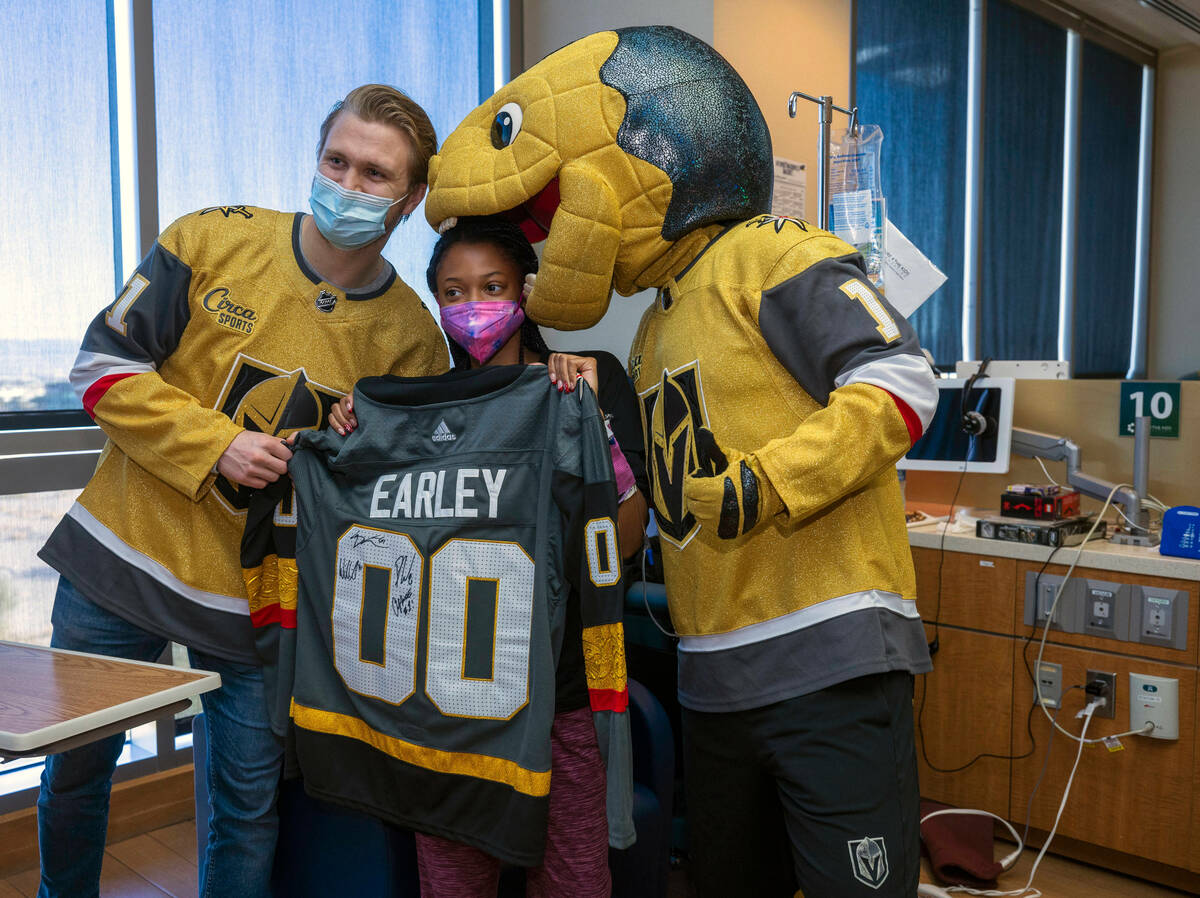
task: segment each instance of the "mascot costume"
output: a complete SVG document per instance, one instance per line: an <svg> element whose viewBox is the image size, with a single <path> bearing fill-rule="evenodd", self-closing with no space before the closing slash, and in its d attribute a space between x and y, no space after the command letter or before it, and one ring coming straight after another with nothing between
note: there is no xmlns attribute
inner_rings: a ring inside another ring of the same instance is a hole
<svg viewBox="0 0 1200 898"><path fill-rule="evenodd" d="M932 669L915 602L915 581L894 463L922 433L936 406L935 379L910 326L870 285L854 248L803 221L769 214L772 173L770 136L760 110L740 76L710 46L674 28L658 26L600 32L565 46L513 80L463 120L431 162L426 216L435 228L462 216L503 214L518 219L533 240L545 239L541 269L526 304L533 320L561 330L591 326L605 313L613 289L623 295L656 287L632 347L628 369L640 397L653 504L662 539L668 601L679 640L679 695L684 714L693 879L703 895L784 894L797 883L808 895L915 895L918 864L917 784L912 729L912 675Z"/></svg>

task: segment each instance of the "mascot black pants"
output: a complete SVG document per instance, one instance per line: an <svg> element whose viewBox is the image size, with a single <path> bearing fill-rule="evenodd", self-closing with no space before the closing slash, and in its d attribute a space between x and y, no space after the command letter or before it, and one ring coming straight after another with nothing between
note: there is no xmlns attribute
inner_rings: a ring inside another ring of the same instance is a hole
<svg viewBox="0 0 1200 898"><path fill-rule="evenodd" d="M683 710L685 768L690 870L700 898L770 898L790 896L798 886L807 898L912 898L919 879L919 796L913 730L913 677L906 672L890 672L853 679L816 692L755 709L718 713Z"/></svg>

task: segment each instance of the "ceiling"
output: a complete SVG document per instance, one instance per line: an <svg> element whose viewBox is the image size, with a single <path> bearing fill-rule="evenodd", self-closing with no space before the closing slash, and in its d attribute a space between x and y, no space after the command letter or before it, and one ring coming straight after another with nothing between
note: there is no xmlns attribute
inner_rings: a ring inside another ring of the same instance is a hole
<svg viewBox="0 0 1200 898"><path fill-rule="evenodd" d="M1080 12L1109 26L1155 49L1165 50L1184 45L1200 45L1200 35L1163 12L1137 0L1067 0L1068 4ZM1200 21L1200 0L1165 0L1164 5L1172 5Z"/></svg>

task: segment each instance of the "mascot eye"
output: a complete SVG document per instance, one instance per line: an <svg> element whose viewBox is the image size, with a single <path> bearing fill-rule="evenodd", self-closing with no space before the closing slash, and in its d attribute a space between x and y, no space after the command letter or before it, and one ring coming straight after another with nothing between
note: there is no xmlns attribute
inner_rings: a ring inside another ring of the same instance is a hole
<svg viewBox="0 0 1200 898"><path fill-rule="evenodd" d="M510 145L521 130L523 115L521 107L516 103L510 102L503 105L493 121L490 135L493 146L497 149L502 149Z"/></svg>

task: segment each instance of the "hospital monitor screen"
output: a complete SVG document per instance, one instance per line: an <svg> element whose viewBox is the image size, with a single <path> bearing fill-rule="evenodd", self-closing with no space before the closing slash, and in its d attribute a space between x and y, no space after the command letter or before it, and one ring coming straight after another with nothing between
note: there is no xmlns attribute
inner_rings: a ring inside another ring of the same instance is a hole
<svg viewBox="0 0 1200 898"><path fill-rule="evenodd" d="M1013 408L1014 378L977 378L964 399L968 378L938 379L937 384L939 389L938 404L932 421L923 435L897 464L900 469L984 473L1006 473L1009 468ZM987 424L981 434L967 433L962 424L963 412L977 412Z"/></svg>

